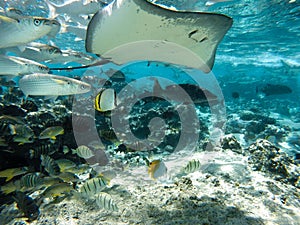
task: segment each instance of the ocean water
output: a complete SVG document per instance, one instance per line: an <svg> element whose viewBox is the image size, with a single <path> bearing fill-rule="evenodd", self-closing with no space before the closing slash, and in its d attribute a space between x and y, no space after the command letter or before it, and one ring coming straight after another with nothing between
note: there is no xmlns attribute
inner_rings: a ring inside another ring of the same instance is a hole
<svg viewBox="0 0 300 225"><path fill-rule="evenodd" d="M112 63L84 68L89 62L83 62L77 58L42 63L49 66L51 74L73 78L89 83L92 87L92 92L70 96L61 96L54 100L38 96L25 97L18 85L20 77L13 77L13 84L8 84L9 80L1 79L1 131L0 144L1 224L64 224L68 223L85 224L222 224L222 216L218 215L219 220L213 220L211 215L204 220L186 212L181 217L169 214L172 210L149 197L153 194L157 199L164 199L164 188L175 183L184 190L193 188L179 179L196 171L202 171L194 176L195 183L200 182L208 197L210 188L203 183L208 182L218 186L211 176L216 176L221 182L220 191L225 188L221 183L226 181L237 187L247 184L249 178L254 189L264 190L253 171L258 171L283 194L268 195L264 201L274 200L274 208L254 205L258 193L253 191L247 207L235 199L233 206L241 209L223 224L299 224L299 204L300 104L300 2L296 0L238 0L219 2L207 7L206 1L157 0L152 2L180 10L209 12L224 14L233 19L233 24L218 46L212 71L206 74L199 70L157 62L139 61L120 66ZM86 53L84 37L67 30L67 26L87 26L91 16L74 17L62 12L57 15L57 19L62 25L60 32L53 38L43 37L36 42L54 45L67 52L73 50L97 58L96 54ZM1 0L0 7L4 10L10 7L18 9L26 16L48 17L50 13L47 2L43 0ZM110 112L100 112L94 109L95 99L102 88L112 88L116 93L117 107ZM123 211L119 220L113 203L103 206L101 197L91 196L82 189L92 179L102 179L111 184L104 188L94 184L95 193L106 192ZM42 139L38 137L46 127L61 126L65 131L54 138ZM18 124L29 126L33 133L31 140L22 141L29 131L5 134L8 129L17 129ZM87 146L92 152L92 157L86 157L74 152L80 146ZM199 161L201 167L183 174L181 170L194 161ZM135 195L139 196L136 201L145 207L134 215L130 206L139 208L129 198ZM227 163L233 168L227 177L215 172ZM202 208L221 214L229 212L229 204L224 200L224 211L215 211L214 206ZM169 97L155 93L154 88L171 90ZM99 206L106 213L93 217L96 213L92 205ZM48 165L41 159L41 155L48 155L54 162ZM70 160L75 166L60 165L58 160ZM287 206L277 202L277 195L288 200ZM53 164L59 164L59 175L52 174ZM255 146L268 153L259 155L255 150ZM257 215L255 208L262 207L263 215ZM256 144L260 140L266 141L272 146ZM159 161L157 168L150 165L155 160ZM251 214L246 216L238 214L248 210ZM63 4L62 0L52 0L57 4ZM31 176L29 181L22 178L26 175ZM239 192L237 199L246 197ZM66 179L62 173L71 172ZM59 69L68 67L77 67L69 70ZM286 210L280 220L281 209ZM236 138L226 141L231 134ZM155 220L154 211L160 212ZM85 213L85 217L80 217L78 212ZM155 209L150 217L151 206ZM68 213L58 211L60 207ZM244 165L244 161L248 162L249 168ZM61 217L55 219L55 212ZM177 199L182 207L184 202ZM69 178L71 173L77 178ZM19 133L22 140L16 139ZM13 171L6 171L12 168L18 168ZM218 195L212 196L221 201ZM163 208L168 214L161 213ZM174 195L168 201L174 201ZM74 209L69 208L74 203ZM190 194L189 199L195 198Z"/></svg>

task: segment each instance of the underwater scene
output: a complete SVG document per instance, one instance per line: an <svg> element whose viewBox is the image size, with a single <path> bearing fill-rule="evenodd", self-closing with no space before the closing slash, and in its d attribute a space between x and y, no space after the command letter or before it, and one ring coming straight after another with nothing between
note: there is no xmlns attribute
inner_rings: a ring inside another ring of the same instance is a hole
<svg viewBox="0 0 300 225"><path fill-rule="evenodd" d="M296 0L34 0L0 0L0 224L21 225L25 224L48 225L62 224L99 225L257 225L300 225L300 29L300 2Z"/></svg>

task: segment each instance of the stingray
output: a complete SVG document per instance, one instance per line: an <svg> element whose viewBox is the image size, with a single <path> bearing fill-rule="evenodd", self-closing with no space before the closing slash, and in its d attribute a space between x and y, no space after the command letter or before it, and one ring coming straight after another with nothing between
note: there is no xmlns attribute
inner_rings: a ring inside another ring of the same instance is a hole
<svg viewBox="0 0 300 225"><path fill-rule="evenodd" d="M199 69L206 73L210 72L213 66L217 47L231 26L233 19L225 15L215 13L197 12L181 11L156 5L146 0L116 0L95 14L91 20L88 26L85 46L87 51L96 54L117 64L121 65L133 61L157 61Z"/></svg>

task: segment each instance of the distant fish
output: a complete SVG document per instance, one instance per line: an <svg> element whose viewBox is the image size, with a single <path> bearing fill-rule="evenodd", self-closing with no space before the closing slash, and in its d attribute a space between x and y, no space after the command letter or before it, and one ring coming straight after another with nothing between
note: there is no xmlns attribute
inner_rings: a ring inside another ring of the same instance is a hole
<svg viewBox="0 0 300 225"><path fill-rule="evenodd" d="M6 169L2 171L0 171L0 177L6 177L6 182L12 179L13 177L24 174L28 172L28 167L20 167L18 168L14 168Z"/></svg>
<svg viewBox="0 0 300 225"><path fill-rule="evenodd" d="M107 89L103 89L97 94L95 98L95 102L94 106L97 111L104 112L114 110L117 105L117 98L116 93L114 89L109 88Z"/></svg>
<svg viewBox="0 0 300 225"><path fill-rule="evenodd" d="M292 93L292 89L289 87L285 85L275 84L267 84L260 88L258 86L256 89L256 93L262 92L266 95L265 96L277 95L288 94Z"/></svg>
<svg viewBox="0 0 300 225"><path fill-rule="evenodd" d="M102 208L109 211L117 211L119 210L116 204L113 200L110 195L104 192L100 192L100 193L96 195L96 204L100 207L98 208Z"/></svg>
<svg viewBox="0 0 300 225"><path fill-rule="evenodd" d="M198 160L192 159L194 160L189 161L185 167L183 168L183 172L187 173L186 174L195 172L196 171L200 169L200 161Z"/></svg>
<svg viewBox="0 0 300 225"><path fill-rule="evenodd" d="M17 192L14 198L17 204L18 209L23 212L25 216L30 220L28 221L32 221L38 218L40 211L39 213L39 208L35 200L30 197L22 192Z"/></svg>
<svg viewBox="0 0 300 225"><path fill-rule="evenodd" d="M34 139L35 136L33 131L28 125L20 124L16 124L15 126L14 124L14 129L15 135L13 136L13 140L14 142L18 142L20 144L29 143L33 143Z"/></svg>
<svg viewBox="0 0 300 225"><path fill-rule="evenodd" d="M0 48L4 48L23 45L30 42L40 38L46 35L51 34L59 28L60 26L59 22L55 20L38 17L24 17L17 19L15 19L0 15L0 28L1 32L0 41Z"/></svg>
<svg viewBox="0 0 300 225"><path fill-rule="evenodd" d="M49 127L42 131L39 136L39 139L50 139L48 138L55 140L58 135L64 134L64 130L63 127L59 126L52 126L54 127Z"/></svg>
<svg viewBox="0 0 300 225"><path fill-rule="evenodd" d="M82 145L75 149L72 149L72 153L75 154L76 154L80 157L86 159L90 158L96 155L94 153L89 147Z"/></svg>
<svg viewBox="0 0 300 225"><path fill-rule="evenodd" d="M57 151L57 146L52 144L39 144L41 145L33 146L29 151L29 156L31 159L36 158L40 158L42 154L43 155L51 155Z"/></svg>
<svg viewBox="0 0 300 225"><path fill-rule="evenodd" d="M161 160L155 160L149 163L148 174L149 174L151 179L155 180L159 178L160 177L165 176L167 172L167 168L163 161Z"/></svg>
<svg viewBox="0 0 300 225"><path fill-rule="evenodd" d="M19 57L9 56L1 56L0 54L0 75L4 75L15 76L27 74L36 73L46 73L50 70L49 69L48 67L44 65L31 60Z"/></svg>
<svg viewBox="0 0 300 225"><path fill-rule="evenodd" d="M60 183L54 184L45 189L46 190L40 195L39 201L43 198L53 198L58 197L64 195L68 195L73 189L72 185L69 183L64 182Z"/></svg>
<svg viewBox="0 0 300 225"><path fill-rule="evenodd" d="M29 95L33 96L37 95L38 96L52 96L71 95L89 92L92 87L88 84L78 80L66 77L47 74L43 74L35 73L36 74L27 75L23 76L19 81L19 87L27 97Z"/></svg>
<svg viewBox="0 0 300 225"><path fill-rule="evenodd" d="M73 168L76 167L76 163L70 160L66 159L60 159L56 160L56 162L57 163L59 167L61 172L65 172L68 171L68 170Z"/></svg>

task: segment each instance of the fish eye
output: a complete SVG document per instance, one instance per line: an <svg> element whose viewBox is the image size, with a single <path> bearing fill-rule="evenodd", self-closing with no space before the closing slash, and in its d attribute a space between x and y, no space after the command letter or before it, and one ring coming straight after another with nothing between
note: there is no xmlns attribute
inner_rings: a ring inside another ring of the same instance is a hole
<svg viewBox="0 0 300 225"><path fill-rule="evenodd" d="M85 89L85 85L81 84L83 85L80 85L80 87L83 91Z"/></svg>
<svg viewBox="0 0 300 225"><path fill-rule="evenodd" d="M39 26L41 24L41 20L39 19L34 19L34 25Z"/></svg>

